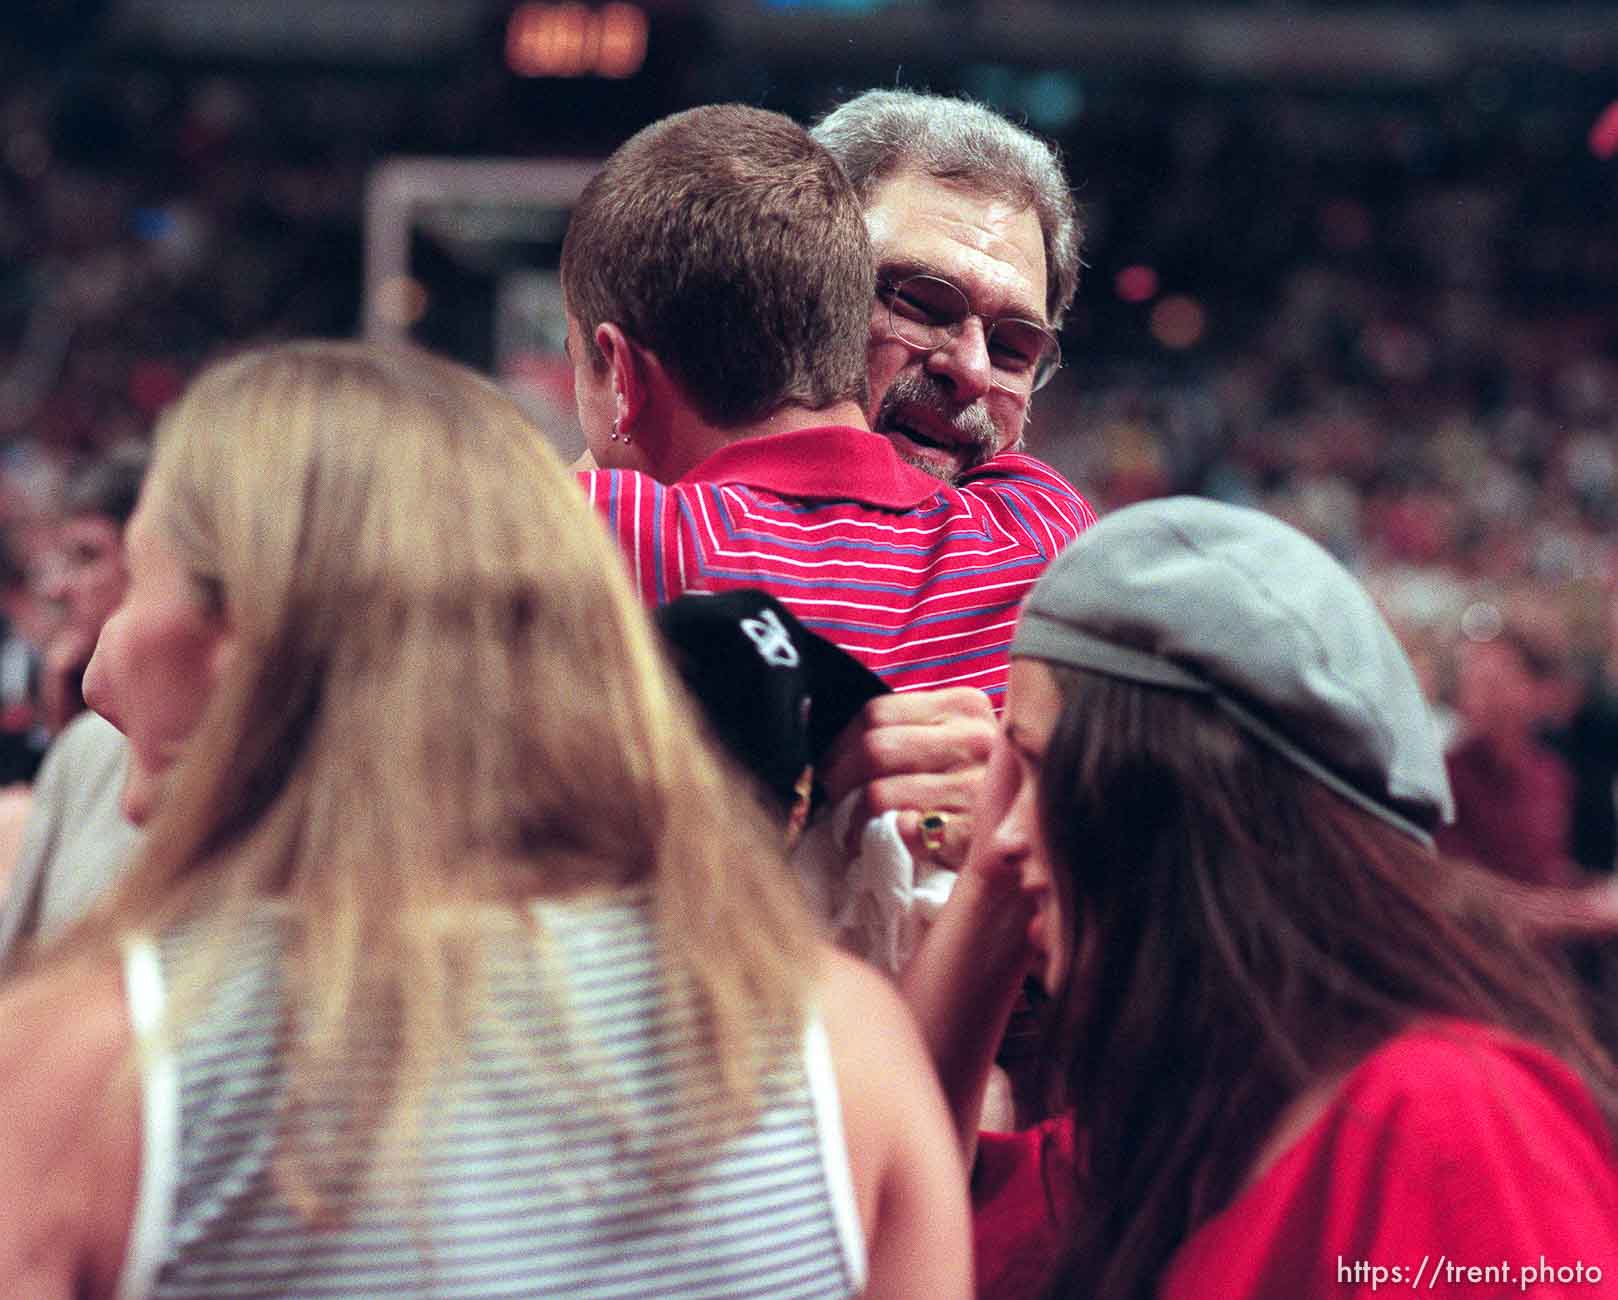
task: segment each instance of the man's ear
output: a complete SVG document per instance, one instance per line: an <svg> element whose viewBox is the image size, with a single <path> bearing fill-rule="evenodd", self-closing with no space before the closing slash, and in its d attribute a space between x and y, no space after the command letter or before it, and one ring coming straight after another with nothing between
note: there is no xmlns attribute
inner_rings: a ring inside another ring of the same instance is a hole
<svg viewBox="0 0 1618 1300"><path fill-rule="evenodd" d="M607 362L613 397L615 428L622 434L632 434L642 417L648 398L646 367L647 358L642 348L631 340L616 323L603 322L596 327L594 342Z"/></svg>

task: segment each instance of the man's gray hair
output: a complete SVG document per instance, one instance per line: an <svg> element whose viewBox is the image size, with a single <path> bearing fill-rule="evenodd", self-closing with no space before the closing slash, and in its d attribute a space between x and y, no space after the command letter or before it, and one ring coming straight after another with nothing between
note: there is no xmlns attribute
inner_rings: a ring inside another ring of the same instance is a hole
<svg viewBox="0 0 1618 1300"><path fill-rule="evenodd" d="M1047 268L1046 313L1052 327L1059 327L1077 289L1081 233L1072 195L1058 152L1050 144L983 105L964 99L900 90L870 90L831 110L810 132L840 162L864 204L880 181L912 166L937 179L958 182L989 193L1020 198L1034 209L1041 225Z"/></svg>

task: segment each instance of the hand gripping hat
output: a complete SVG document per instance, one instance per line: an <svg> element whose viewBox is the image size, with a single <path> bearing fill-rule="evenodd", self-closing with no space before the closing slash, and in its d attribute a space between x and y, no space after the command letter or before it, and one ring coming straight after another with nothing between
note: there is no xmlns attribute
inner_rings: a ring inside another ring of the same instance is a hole
<svg viewBox="0 0 1618 1300"><path fill-rule="evenodd" d="M1110 514L1063 550L1026 599L1011 653L1161 687L1205 694L1245 731L1357 805L1431 846L1433 829L1453 819L1453 804L1442 754L1428 708L1406 655L1364 588L1320 546L1295 529L1259 511L1184 496L1146 502Z"/></svg>
<svg viewBox="0 0 1618 1300"><path fill-rule="evenodd" d="M688 593L657 609L656 620L684 681L704 711L717 737L740 764L763 783L794 822L808 812L814 773L831 744L869 699L889 690L876 674L832 643L805 628L781 602L762 590L740 589L720 594Z"/></svg>

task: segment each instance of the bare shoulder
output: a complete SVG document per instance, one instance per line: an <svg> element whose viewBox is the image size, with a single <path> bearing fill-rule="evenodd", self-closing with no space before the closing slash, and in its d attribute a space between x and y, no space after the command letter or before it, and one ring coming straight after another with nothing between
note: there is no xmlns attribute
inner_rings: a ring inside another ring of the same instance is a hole
<svg viewBox="0 0 1618 1300"><path fill-rule="evenodd" d="M925 1094L938 1088L935 1073L912 1011L887 975L844 951L828 948L823 963L817 1006L828 1034L840 1084L859 1090L844 1102L885 1110L909 1110L918 1092Z"/></svg>
<svg viewBox="0 0 1618 1300"><path fill-rule="evenodd" d="M866 1295L874 1300L944 1300L971 1295L971 1224L966 1206L966 1175L938 1080L910 1012L886 976L848 955L827 950L820 980L820 1009L830 1039L851 1169L869 1256Z"/></svg>
<svg viewBox="0 0 1618 1300"><path fill-rule="evenodd" d="M823 956L816 1004L828 1037L857 1185L865 1174L876 1178L866 1189L873 1194L903 1137L905 1098L930 1084L930 1067L912 1016L885 975L848 954L828 947Z"/></svg>
<svg viewBox="0 0 1618 1300"><path fill-rule="evenodd" d="M941 1089L910 1011L886 976L846 954L828 949L822 962L818 1004L830 1043L856 1197L867 1241L870 1270L866 1295L897 1300L939 1300L970 1295L970 1230L966 1199L966 1177Z"/></svg>
<svg viewBox="0 0 1618 1300"><path fill-rule="evenodd" d="M118 966L110 961L56 966L10 983L0 993L0 1095L6 1098L6 1122L0 1125L0 1295L110 1294L132 1210L138 1167L138 1086L133 1072L124 1069L132 1044Z"/></svg>
<svg viewBox="0 0 1618 1300"><path fill-rule="evenodd" d="M908 1027L914 1032L912 1017L891 981L880 971L850 954L828 945L823 951L820 972L820 993L818 1005L829 1032L845 1027L856 1033L880 1033L883 1028Z"/></svg>

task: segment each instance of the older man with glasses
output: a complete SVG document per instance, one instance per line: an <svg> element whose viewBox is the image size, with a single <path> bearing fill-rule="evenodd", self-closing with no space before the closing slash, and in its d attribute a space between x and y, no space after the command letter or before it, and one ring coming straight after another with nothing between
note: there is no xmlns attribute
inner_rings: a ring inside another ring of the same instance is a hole
<svg viewBox="0 0 1618 1300"><path fill-rule="evenodd" d="M1068 180L1052 146L986 108L966 101L894 89L859 94L824 117L811 133L838 159L860 199L875 255L877 282L868 347L870 425L890 439L904 459L942 478L956 480L1001 453L1020 448L1031 398L1062 364L1057 334L1075 291L1079 268L1079 228Z"/></svg>
<svg viewBox="0 0 1618 1300"><path fill-rule="evenodd" d="M861 200L877 275L867 347L869 425L889 439L903 460L966 489L993 479L1002 465L1032 474L1040 463L1019 455L1032 398L1062 364L1058 333L1077 286L1081 236L1068 179L1052 146L980 104L900 90L872 90L835 107L811 132L837 159ZM971 838L973 810L994 730L988 711L962 691L883 696L866 707L864 733L846 742L826 775L830 789L863 791L862 812L874 816L896 809L935 858L957 863ZM1039 1113L1030 1072L1023 1069L1037 1037L1034 1018L1023 1004L999 1060L1012 1072L1018 1118L1029 1120ZM990 1125L1010 1123L1013 1103L1001 1097L985 1112Z"/></svg>

